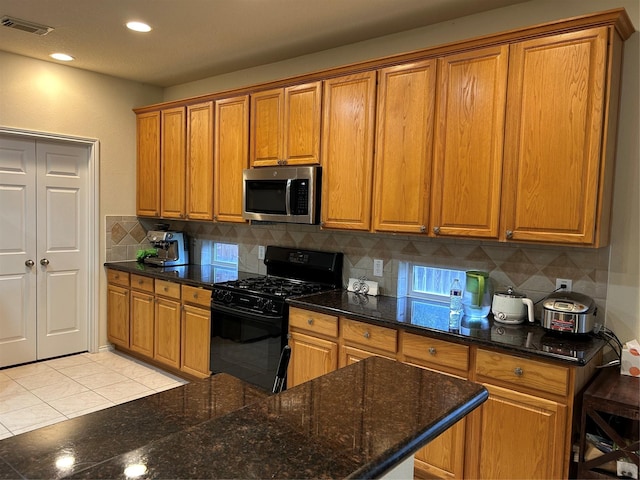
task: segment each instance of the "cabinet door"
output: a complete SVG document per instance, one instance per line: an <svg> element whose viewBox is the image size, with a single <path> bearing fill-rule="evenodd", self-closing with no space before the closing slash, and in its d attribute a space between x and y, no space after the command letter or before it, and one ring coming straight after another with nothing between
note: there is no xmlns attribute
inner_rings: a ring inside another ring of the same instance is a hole
<svg viewBox="0 0 640 480"><path fill-rule="evenodd" d="M198 220L213 220L213 187L214 183L213 172L213 102L205 102L205 103L187 106L188 130L186 178L187 192L187 218Z"/></svg>
<svg viewBox="0 0 640 480"><path fill-rule="evenodd" d="M161 183L162 187L161 192L161 216L165 218L184 218L185 212L185 159L186 152L185 148L186 124L184 106L162 110L161 159Z"/></svg>
<svg viewBox="0 0 640 480"><path fill-rule="evenodd" d="M522 478L524 474L529 479L546 479L567 477L563 470L565 448L563 448L567 419L567 407L559 403L488 384L484 384L490 394L489 399L476 411L472 412L471 417L473 433L467 444L473 446L468 456L469 461L465 464L465 476L470 478L489 479L505 479Z"/></svg>
<svg viewBox="0 0 640 480"><path fill-rule="evenodd" d="M309 84L292 86L285 89L284 134L285 147L284 156L287 165L307 165L320 163L321 101L321 81Z"/></svg>
<svg viewBox="0 0 640 480"><path fill-rule="evenodd" d="M129 289L116 285L108 284L107 289L107 315L108 337L109 341L117 345L127 348L129 347Z"/></svg>
<svg viewBox="0 0 640 480"><path fill-rule="evenodd" d="M284 159L284 135L283 131L284 115L284 89L274 89L256 93L251 95L250 155L250 163L252 167L272 165L278 165L280 161Z"/></svg>
<svg viewBox="0 0 640 480"><path fill-rule="evenodd" d="M136 183L137 187L136 204L137 215L144 216L160 216L160 177L161 173L160 150L160 111L138 114L136 119L137 131L137 158Z"/></svg>
<svg viewBox="0 0 640 480"><path fill-rule="evenodd" d="M466 419L462 419L418 451L415 456L415 467L418 471L423 472L425 478L431 478L434 476L438 478L465 478L464 473ZM412 360L409 364L435 371L439 373L449 374L438 369L432 368L433 364L429 363L424 363ZM459 377L456 374L451 376Z"/></svg>
<svg viewBox="0 0 640 480"><path fill-rule="evenodd" d="M323 227L367 231L371 226L371 208L373 169L373 156L375 109L376 72L368 72L360 74L345 76L324 81L323 100L323 127L321 156L323 169L321 214Z"/></svg>
<svg viewBox="0 0 640 480"><path fill-rule="evenodd" d="M503 234L507 239L577 244L590 244L594 242L598 207L599 183L606 87L607 53L607 28L603 27L519 42L511 46L508 86L502 216Z"/></svg>
<svg viewBox="0 0 640 480"><path fill-rule="evenodd" d="M168 365L177 369L180 367L180 350L181 342L180 338L181 330L180 325L181 317L180 313L181 311L179 302L159 297L160 298L156 298L155 311L154 358L158 361Z"/></svg>
<svg viewBox="0 0 640 480"><path fill-rule="evenodd" d="M498 239L499 225L503 154L503 137L507 82L508 46L497 46L445 57L438 60L439 79L435 134L430 230L432 234L446 236L465 236Z"/></svg>
<svg viewBox="0 0 640 480"><path fill-rule="evenodd" d="M210 375L210 309L200 308L184 304L182 314L181 358L180 367L182 371L200 377L206 377Z"/></svg>
<svg viewBox="0 0 640 480"><path fill-rule="evenodd" d="M153 359L154 347L154 329L155 307L154 295L149 294L132 290L130 294L130 349L147 356Z"/></svg>
<svg viewBox="0 0 640 480"><path fill-rule="evenodd" d="M214 220L219 221L245 223L246 221L242 216L243 170L249 168L249 155L248 151L249 133L248 127L249 119L249 97L245 95L216 101L215 106L214 174Z"/></svg>
<svg viewBox="0 0 640 480"><path fill-rule="evenodd" d="M422 62L385 68L379 72L375 169L373 230L380 231L418 233L426 230L429 200L435 94L436 68L435 59Z"/></svg>
<svg viewBox="0 0 640 480"><path fill-rule="evenodd" d="M338 368L338 346L337 342L326 340L297 332L290 332L289 344L292 350L292 353L288 369L287 380L288 387L292 387L335 370Z"/></svg>

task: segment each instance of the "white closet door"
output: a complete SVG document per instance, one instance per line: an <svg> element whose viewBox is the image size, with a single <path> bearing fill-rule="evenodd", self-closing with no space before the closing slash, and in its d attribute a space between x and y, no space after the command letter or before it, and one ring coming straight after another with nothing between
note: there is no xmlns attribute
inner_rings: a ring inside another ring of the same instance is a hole
<svg viewBox="0 0 640 480"><path fill-rule="evenodd" d="M43 359L88 350L88 326L87 278L88 260L88 203L87 180L89 147L78 144L38 140L36 146L37 160L37 256L36 267L38 271L37 300L37 359Z"/></svg>
<svg viewBox="0 0 640 480"><path fill-rule="evenodd" d="M22 139L0 135L0 367L33 361L36 357L36 277L37 273L36 260L36 166L35 144L34 140Z"/></svg>

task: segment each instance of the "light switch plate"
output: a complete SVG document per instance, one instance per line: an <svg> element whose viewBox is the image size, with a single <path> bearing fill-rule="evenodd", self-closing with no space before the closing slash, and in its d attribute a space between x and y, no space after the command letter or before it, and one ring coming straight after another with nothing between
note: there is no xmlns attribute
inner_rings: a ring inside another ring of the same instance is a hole
<svg viewBox="0 0 640 480"><path fill-rule="evenodd" d="M265 256L265 246L258 246L258 260L264 260Z"/></svg>

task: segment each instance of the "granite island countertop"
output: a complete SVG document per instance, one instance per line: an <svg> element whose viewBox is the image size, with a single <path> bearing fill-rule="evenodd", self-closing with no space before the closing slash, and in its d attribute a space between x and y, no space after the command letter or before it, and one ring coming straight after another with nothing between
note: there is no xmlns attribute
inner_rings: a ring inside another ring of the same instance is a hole
<svg viewBox="0 0 640 480"><path fill-rule="evenodd" d="M270 396L224 373L207 379L0 441L0 478L124 478L126 469L134 466L143 471L144 478L372 478L381 476L486 400L489 392L479 384L378 357L373 357Z"/></svg>
<svg viewBox="0 0 640 480"><path fill-rule="evenodd" d="M583 335L564 334L546 331L538 322L532 324L527 322L517 325L504 324L494 321L491 313L487 318L481 319L462 318L459 329L449 330L449 305L408 297L400 298L381 296L367 296L341 290L330 291L286 299L292 306L338 316L343 316L386 327L405 330L409 332L461 343L482 345L521 355L543 358L579 366L586 365L602 350L606 342L593 334Z"/></svg>

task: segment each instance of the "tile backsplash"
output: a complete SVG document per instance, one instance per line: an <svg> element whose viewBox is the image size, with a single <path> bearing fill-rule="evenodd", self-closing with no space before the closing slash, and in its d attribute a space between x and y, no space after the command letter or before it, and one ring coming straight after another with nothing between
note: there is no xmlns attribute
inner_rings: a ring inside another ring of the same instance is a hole
<svg viewBox="0 0 640 480"><path fill-rule="evenodd" d="M278 224L255 224L251 225L195 222L168 221L172 230L184 231L189 235L192 263L201 263L199 242L214 241L239 244L239 270L265 274L265 266L258 256L258 245L277 245L319 250L340 251L345 254L343 276L345 284L349 277L357 278L363 276L378 282L383 295L396 296L401 262L411 262L440 267L464 270L484 270L489 272L495 288L500 290L510 285L536 301L555 289L555 278L571 279L573 283L573 290L591 296L602 310L605 304L609 259L609 248L592 249L576 247L512 244L471 240L436 239L417 236L322 230L317 226ZM145 237L147 230L155 228L157 220L139 218L132 216L107 216L106 221L106 261L134 260L139 249L149 248L149 244ZM384 263L383 278L373 277L373 259L382 259Z"/></svg>

